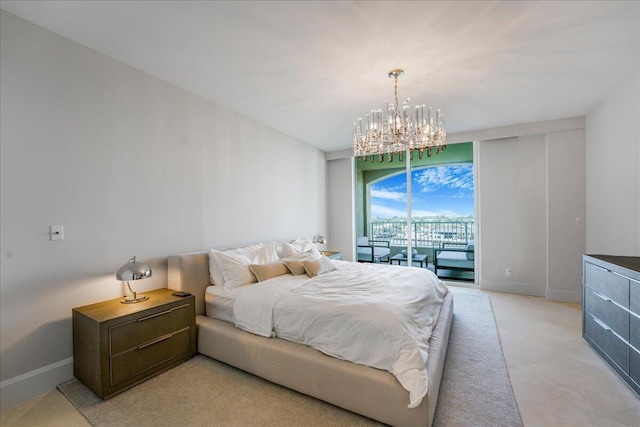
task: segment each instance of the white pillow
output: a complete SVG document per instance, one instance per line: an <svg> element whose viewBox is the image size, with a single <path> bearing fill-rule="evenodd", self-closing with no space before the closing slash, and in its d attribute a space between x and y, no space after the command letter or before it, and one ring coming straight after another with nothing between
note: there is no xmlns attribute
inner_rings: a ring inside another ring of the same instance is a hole
<svg viewBox="0 0 640 427"><path fill-rule="evenodd" d="M279 258L282 259L283 257L283 242L281 241L276 241L278 242L274 242L276 246L276 252Z"/></svg>
<svg viewBox="0 0 640 427"><path fill-rule="evenodd" d="M285 258L297 255L304 254L312 255L313 257L318 258L322 256L322 255L318 250L315 244L308 240L302 239L297 239L290 243L283 243L283 258Z"/></svg>
<svg viewBox="0 0 640 427"><path fill-rule="evenodd" d="M216 259L220 267L224 277L224 289L232 289L250 283L258 281L250 269L250 264L265 264L278 261L275 245L270 244L252 251L230 256L227 252L220 252L216 254Z"/></svg>
<svg viewBox="0 0 640 427"><path fill-rule="evenodd" d="M212 284L219 286L224 286L224 276L222 270L217 261L217 253L223 252L229 255L238 255L249 252L253 251L256 249L263 247L263 243L252 245L228 250L222 251L211 249L209 253L209 260L210 280Z"/></svg>

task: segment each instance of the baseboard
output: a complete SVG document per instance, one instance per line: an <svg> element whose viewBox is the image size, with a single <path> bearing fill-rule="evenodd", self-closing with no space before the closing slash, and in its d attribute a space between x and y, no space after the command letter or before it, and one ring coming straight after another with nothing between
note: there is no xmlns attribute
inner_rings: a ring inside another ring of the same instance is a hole
<svg viewBox="0 0 640 427"><path fill-rule="evenodd" d="M483 290L503 292L517 294L542 297L546 297L546 290L544 286L538 286L529 284L525 284L506 282L484 280L480 280L480 289Z"/></svg>
<svg viewBox="0 0 640 427"><path fill-rule="evenodd" d="M570 291L552 290L548 290L546 296L548 300L563 302L582 304L582 291Z"/></svg>
<svg viewBox="0 0 640 427"><path fill-rule="evenodd" d="M60 384L68 381L73 378L73 358L69 358L37 369L7 380L0 382L0 410L4 410L10 407L48 392L54 389Z"/></svg>

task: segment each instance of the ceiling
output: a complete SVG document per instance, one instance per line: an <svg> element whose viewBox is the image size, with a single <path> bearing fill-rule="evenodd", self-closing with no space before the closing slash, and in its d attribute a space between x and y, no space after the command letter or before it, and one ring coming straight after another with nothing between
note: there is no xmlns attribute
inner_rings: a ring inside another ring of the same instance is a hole
<svg viewBox="0 0 640 427"><path fill-rule="evenodd" d="M399 99L441 108L447 115L447 133L451 133L584 115L637 71L640 61L640 1L522 1L514 2L340 1L0 1L2 9L116 59L326 151L350 148L352 121L393 99L393 81L387 77L389 69L403 68L406 74L399 79Z"/></svg>

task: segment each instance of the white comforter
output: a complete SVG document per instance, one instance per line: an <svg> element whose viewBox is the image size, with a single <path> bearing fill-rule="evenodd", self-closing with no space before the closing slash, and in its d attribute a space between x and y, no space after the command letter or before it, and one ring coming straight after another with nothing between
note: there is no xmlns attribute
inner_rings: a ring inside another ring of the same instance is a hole
<svg viewBox="0 0 640 427"><path fill-rule="evenodd" d="M233 311L234 321L237 327L262 336L274 336L311 346L331 356L391 372L409 393L409 407L414 408L420 404L428 389L426 366L428 354L428 342L438 317L443 298L449 290L434 274L425 269L346 262L334 262L340 269L302 282L289 275L259 283L250 287L236 298Z"/></svg>

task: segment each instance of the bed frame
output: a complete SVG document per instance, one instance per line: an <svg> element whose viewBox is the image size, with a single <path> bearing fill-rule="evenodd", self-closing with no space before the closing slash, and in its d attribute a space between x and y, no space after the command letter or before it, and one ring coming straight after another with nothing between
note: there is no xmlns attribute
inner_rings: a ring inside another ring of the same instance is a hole
<svg viewBox="0 0 640 427"><path fill-rule="evenodd" d="M419 407L408 409L408 393L390 372L356 364L328 356L308 346L276 338L266 338L240 330L230 323L205 316L205 289L210 285L208 251L168 256L168 288L195 294L198 352L283 386L384 423L396 426L413 426L430 427L433 421L448 343L453 311L453 297L451 293L445 296L438 320L431 337L427 367L429 382L428 392Z"/></svg>

